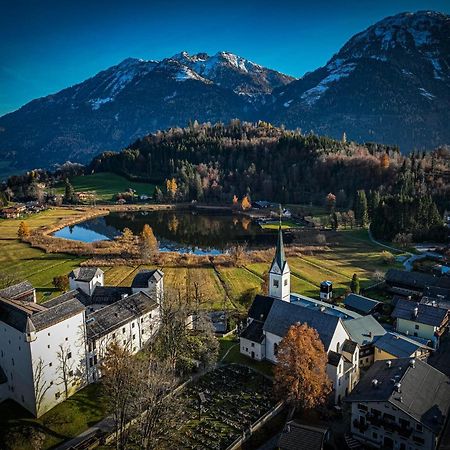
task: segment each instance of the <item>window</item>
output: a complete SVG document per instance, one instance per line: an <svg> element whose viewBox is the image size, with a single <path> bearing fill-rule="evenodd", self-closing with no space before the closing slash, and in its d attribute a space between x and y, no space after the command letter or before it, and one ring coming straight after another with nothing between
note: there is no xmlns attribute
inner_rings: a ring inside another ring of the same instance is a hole
<svg viewBox="0 0 450 450"><path fill-rule="evenodd" d="M97 364L98 360L97 355L94 355L94 364Z"/></svg>
<svg viewBox="0 0 450 450"><path fill-rule="evenodd" d="M49 348L47 349L50 349L50 345L46 346Z"/></svg>
<svg viewBox="0 0 450 450"><path fill-rule="evenodd" d="M279 287L279 281L277 280L273 280L273 286L277 288Z"/></svg>
<svg viewBox="0 0 450 450"><path fill-rule="evenodd" d="M399 424L404 428L408 428L410 426L410 422L409 421L402 418L399 418Z"/></svg>
<svg viewBox="0 0 450 450"><path fill-rule="evenodd" d="M359 410L364 411L368 411L368 407L366 405L358 403L357 407L358 407Z"/></svg>
<svg viewBox="0 0 450 450"><path fill-rule="evenodd" d="M122 328L122 332L124 335L125 331L125 327Z"/></svg>
<svg viewBox="0 0 450 450"><path fill-rule="evenodd" d="M418 335L418 333L416 332L414 332L414 336L417 337Z"/></svg>
<svg viewBox="0 0 450 450"><path fill-rule="evenodd" d="M416 426L416 431L421 432L423 431L423 428L421 424L417 423Z"/></svg>
<svg viewBox="0 0 450 450"><path fill-rule="evenodd" d="M91 356L89 359L89 367L93 367L93 359Z"/></svg>
<svg viewBox="0 0 450 450"><path fill-rule="evenodd" d="M133 329L135 327L135 323L133 321L132 326Z"/></svg>
<svg viewBox="0 0 450 450"><path fill-rule="evenodd" d="M116 335L114 332L112 335L113 340L114 338L115 340Z"/></svg>
<svg viewBox="0 0 450 450"><path fill-rule="evenodd" d="M288 282L288 281L286 278L284 281L284 286L287 286Z"/></svg>
<svg viewBox="0 0 450 450"><path fill-rule="evenodd" d="M277 355L278 351L278 344L276 343L274 343L274 355Z"/></svg>
<svg viewBox="0 0 450 450"><path fill-rule="evenodd" d="M69 372L69 376L72 377L74 374L73 370L70 370Z"/></svg>
<svg viewBox="0 0 450 450"><path fill-rule="evenodd" d="M253 343L252 341L251 346L254 347L254 342Z"/></svg>
<svg viewBox="0 0 450 450"><path fill-rule="evenodd" d="M70 353L69 351L67 354L67 359L71 359L72 355L71 351Z"/></svg>
<svg viewBox="0 0 450 450"><path fill-rule="evenodd" d="M136 335L134 334L133 333L132 340L135 340Z"/></svg>
<svg viewBox="0 0 450 450"><path fill-rule="evenodd" d="M59 399L60 396L60 392L56 392L55 395L55 399Z"/></svg>
<svg viewBox="0 0 450 450"><path fill-rule="evenodd" d="M417 330L419 329L419 325L417 323L415 326L416 331Z"/></svg>
<svg viewBox="0 0 450 450"><path fill-rule="evenodd" d="M383 418L390 421L395 422L395 416L392 415L387 413L384 413Z"/></svg>
<svg viewBox="0 0 450 450"><path fill-rule="evenodd" d="M413 436L413 441L417 444L422 445L426 442L425 441L422 437L418 436Z"/></svg>
<svg viewBox="0 0 450 450"><path fill-rule="evenodd" d="M374 439L378 439L378 437L377 433L373 432L372 436Z"/></svg>
<svg viewBox="0 0 450 450"><path fill-rule="evenodd" d="M67 338L66 336L65 341L68 341L68 337Z"/></svg>

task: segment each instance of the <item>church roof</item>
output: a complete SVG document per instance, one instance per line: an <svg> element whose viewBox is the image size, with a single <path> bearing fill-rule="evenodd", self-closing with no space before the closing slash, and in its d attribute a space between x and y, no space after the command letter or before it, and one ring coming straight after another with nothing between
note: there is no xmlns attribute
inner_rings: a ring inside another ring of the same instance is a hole
<svg viewBox="0 0 450 450"><path fill-rule="evenodd" d="M282 231L280 226L279 228L278 235L276 251L272 266L276 263L281 270L283 271L286 261L284 246Z"/></svg>

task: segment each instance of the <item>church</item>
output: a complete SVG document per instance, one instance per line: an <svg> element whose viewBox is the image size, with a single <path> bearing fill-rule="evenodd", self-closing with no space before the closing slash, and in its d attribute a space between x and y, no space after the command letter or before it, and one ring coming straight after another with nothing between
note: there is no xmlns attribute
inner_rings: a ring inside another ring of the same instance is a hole
<svg viewBox="0 0 450 450"><path fill-rule="evenodd" d="M278 345L291 326L297 323L305 323L312 328L316 329L328 355L327 373L333 384L333 399L336 404L340 404L344 397L350 393L359 380L359 346L347 330L345 324L348 321L361 319L360 315L336 306L291 292L290 285L290 269L285 254L282 231L279 227L276 251L269 273L269 296L257 295L254 300L249 310L246 326L240 336L240 353L258 361L267 360L276 364Z"/></svg>

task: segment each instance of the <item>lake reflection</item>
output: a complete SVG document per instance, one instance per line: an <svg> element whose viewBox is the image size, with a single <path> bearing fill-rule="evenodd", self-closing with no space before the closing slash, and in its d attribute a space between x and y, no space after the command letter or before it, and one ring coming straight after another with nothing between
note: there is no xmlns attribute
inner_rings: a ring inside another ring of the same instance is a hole
<svg viewBox="0 0 450 450"><path fill-rule="evenodd" d="M54 236L85 242L95 242L101 240L109 240L119 236L124 228L128 226L136 235L142 231L144 224L151 226L159 243L160 251L175 251L181 253L188 253L214 255L222 253L236 243L247 243L251 248L275 244L275 232L261 229L259 225L246 216L234 215L227 213L201 213L186 211L150 211L144 212L112 213L107 216L93 219L57 231Z"/></svg>

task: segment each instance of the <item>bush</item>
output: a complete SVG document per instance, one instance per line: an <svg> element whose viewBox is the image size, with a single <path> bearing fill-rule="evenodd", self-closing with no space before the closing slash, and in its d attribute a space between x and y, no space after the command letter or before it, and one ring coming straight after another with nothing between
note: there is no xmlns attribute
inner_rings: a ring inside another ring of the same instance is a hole
<svg viewBox="0 0 450 450"><path fill-rule="evenodd" d="M381 259L383 263L387 265L391 264L395 262L395 257L391 252L387 251L383 251L381 254Z"/></svg>

